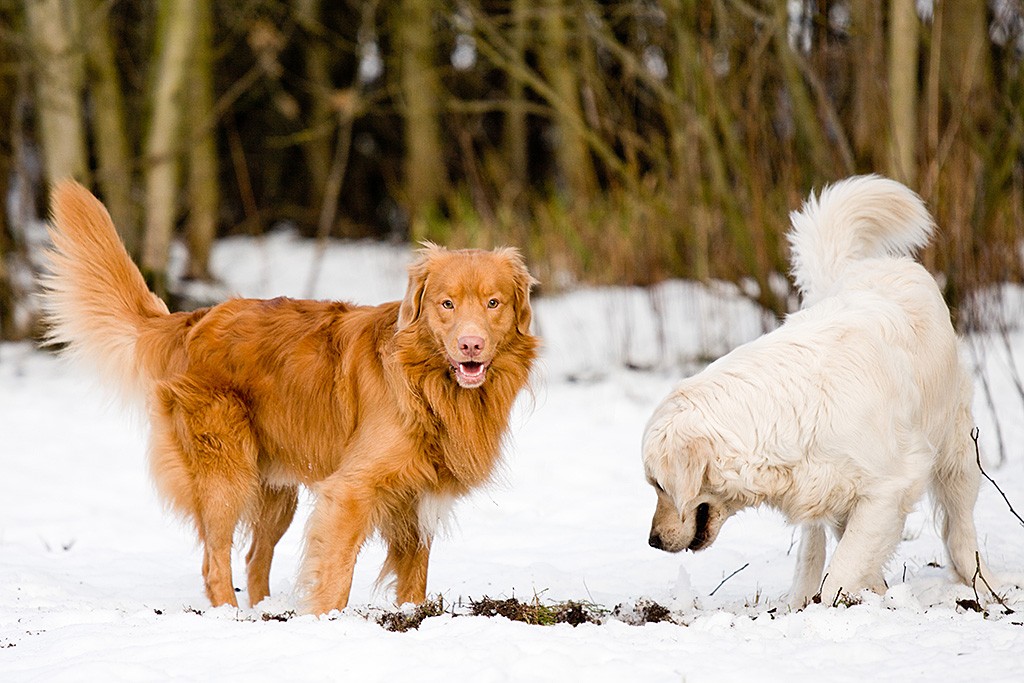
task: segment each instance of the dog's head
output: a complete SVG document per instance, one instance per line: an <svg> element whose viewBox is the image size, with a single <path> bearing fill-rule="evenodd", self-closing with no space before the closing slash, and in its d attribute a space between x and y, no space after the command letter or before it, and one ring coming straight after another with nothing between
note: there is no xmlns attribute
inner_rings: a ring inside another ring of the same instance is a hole
<svg viewBox="0 0 1024 683"><path fill-rule="evenodd" d="M724 496L710 486L707 475L709 468L714 467L714 441L695 428L693 410L681 407L670 398L659 407L647 425L643 440L643 458L646 478L658 494L648 542L652 547L674 553L687 549L698 551L710 546L716 538L724 521L737 510Z"/></svg>
<svg viewBox="0 0 1024 683"><path fill-rule="evenodd" d="M427 243L409 269L409 281L405 297L400 306L397 325L399 332L416 327L421 334L429 335L442 351L456 381L462 388L477 388L485 383L488 371L499 352L518 338L528 338L531 319L530 290L535 281L530 275L518 251L509 247L489 251L473 249L452 251Z"/></svg>

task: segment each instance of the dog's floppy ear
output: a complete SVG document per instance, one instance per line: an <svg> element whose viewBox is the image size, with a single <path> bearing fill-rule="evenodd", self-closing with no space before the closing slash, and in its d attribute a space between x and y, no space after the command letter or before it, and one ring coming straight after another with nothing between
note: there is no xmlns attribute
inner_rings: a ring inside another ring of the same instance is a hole
<svg viewBox="0 0 1024 683"><path fill-rule="evenodd" d="M397 325L398 330L404 329L416 321L420 316L429 272L431 260L445 250L430 242L423 242L423 248L419 250L419 257L408 268L408 282L405 296L400 306Z"/></svg>
<svg viewBox="0 0 1024 683"><path fill-rule="evenodd" d="M683 505L692 501L700 494L706 470L711 458L711 444L704 437L677 443L678 449L670 455L668 462L668 471L670 478L667 483L669 487L668 492L674 499L679 510L684 509Z"/></svg>
<svg viewBox="0 0 1024 683"><path fill-rule="evenodd" d="M676 423L679 418L678 414L656 414L644 434L643 451L644 461L648 471L654 473L679 510L683 510L700 494L706 470L712 458L712 446L708 439L684 433Z"/></svg>
<svg viewBox="0 0 1024 683"><path fill-rule="evenodd" d="M530 292L532 287L539 282L531 276L518 249L507 247L500 250L501 254L508 260L513 270L514 292L514 309L516 313L516 322L518 333L525 335L529 335L532 319L532 310L530 302Z"/></svg>

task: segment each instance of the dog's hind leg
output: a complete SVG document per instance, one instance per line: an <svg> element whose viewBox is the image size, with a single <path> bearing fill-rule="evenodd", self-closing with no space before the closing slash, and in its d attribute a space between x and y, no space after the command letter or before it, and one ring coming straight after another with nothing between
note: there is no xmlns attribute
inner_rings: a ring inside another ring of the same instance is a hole
<svg viewBox="0 0 1024 683"><path fill-rule="evenodd" d="M818 592L821 582L822 572L824 567L826 552L826 536L824 527L818 523L804 523L801 528L801 537L793 582L790 590L788 602L791 608L800 609L807 605Z"/></svg>
<svg viewBox="0 0 1024 683"><path fill-rule="evenodd" d="M939 453L932 473L931 490L936 513L941 520L941 533L956 576L967 585L973 585L980 591L985 589L980 577L990 582L994 580L980 557L973 514L980 483L980 468L976 461L975 446L971 434L973 423L969 410L962 406L956 419L955 430L949 447Z"/></svg>
<svg viewBox="0 0 1024 683"><path fill-rule="evenodd" d="M171 489L172 504L192 517L204 549L203 572L206 593L212 605L237 605L231 572L231 551L235 527L254 502L258 485L255 443L250 432L245 404L231 392L213 390L182 381L161 391L154 415L154 467L161 490ZM168 475L174 479L169 486Z"/></svg>
<svg viewBox="0 0 1024 683"><path fill-rule="evenodd" d="M269 577L275 546L292 522L297 504L297 487L273 487L263 484L260 489L258 509L253 510L251 524L251 545L246 557L247 571L247 586L250 605L254 606L269 595Z"/></svg>

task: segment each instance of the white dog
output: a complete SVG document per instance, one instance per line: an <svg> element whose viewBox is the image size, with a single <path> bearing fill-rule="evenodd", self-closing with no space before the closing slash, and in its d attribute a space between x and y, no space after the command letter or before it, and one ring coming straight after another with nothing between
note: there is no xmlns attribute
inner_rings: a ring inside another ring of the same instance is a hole
<svg viewBox="0 0 1024 683"><path fill-rule="evenodd" d="M789 604L799 608L816 599L832 603L842 594L855 594L865 588L884 593L883 569L901 538L906 516L929 487L942 520L942 534L957 578L970 584L987 571L978 556L973 511L980 481L972 443L971 379L958 358L958 344L948 310L932 276L909 255L929 241L934 224L921 199L904 185L876 176L859 176L834 184L792 215L791 243L795 280L803 295L803 307L776 330L727 354L678 386L656 409L643 434L643 458L647 479L659 493L649 540L651 546L671 552L704 549L714 541L724 521L740 509L767 503L804 527ZM823 578L826 526L839 541Z"/></svg>

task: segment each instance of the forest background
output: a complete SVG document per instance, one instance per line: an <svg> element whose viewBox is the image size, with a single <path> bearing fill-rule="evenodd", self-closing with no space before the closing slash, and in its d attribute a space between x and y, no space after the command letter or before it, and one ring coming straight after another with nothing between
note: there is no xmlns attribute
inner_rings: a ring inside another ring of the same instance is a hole
<svg viewBox="0 0 1024 683"><path fill-rule="evenodd" d="M518 245L541 282L541 294L584 283L651 284L669 278L734 281L769 313L782 314L795 304L786 278L788 214L816 187L854 173L877 172L899 179L921 193L937 218L941 233L923 257L940 281L963 330L992 319L977 294L1023 278L1024 254L1024 4L1019 0L474 0L156 0L0 0L0 316L0 339L38 334L32 303L50 182L75 177L101 195L153 289L179 306L190 306L183 282L209 280L210 243L222 235L259 235L283 225L314 238L372 238L414 243L427 238L452 247ZM169 277L171 246L180 237L188 249L182 277Z"/></svg>

